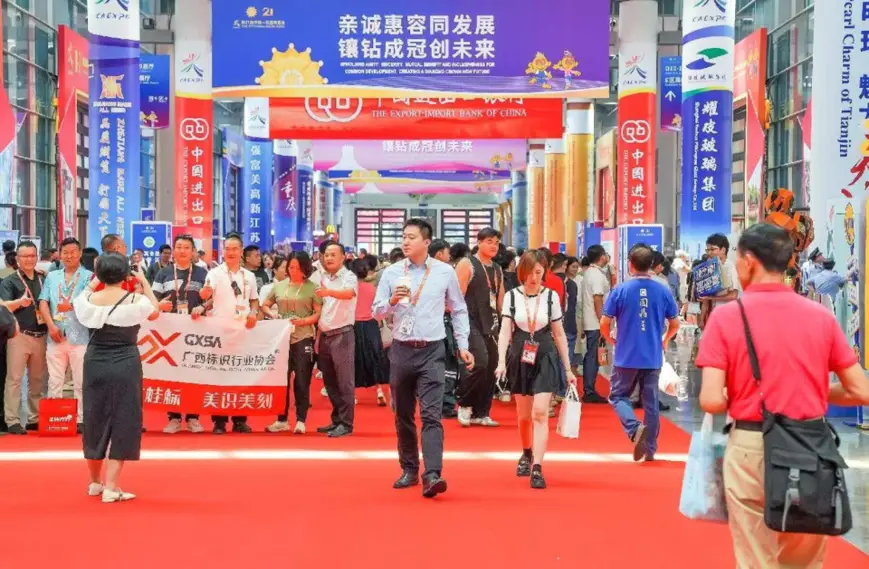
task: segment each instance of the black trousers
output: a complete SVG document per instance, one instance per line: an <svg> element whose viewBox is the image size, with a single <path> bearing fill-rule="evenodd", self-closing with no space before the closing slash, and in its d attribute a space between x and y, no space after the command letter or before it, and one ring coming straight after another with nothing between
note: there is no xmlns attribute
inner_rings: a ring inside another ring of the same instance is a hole
<svg viewBox="0 0 869 569"><path fill-rule="evenodd" d="M340 333L329 336L321 332L319 342L318 367L322 374L324 383L333 409L331 416L332 424L345 426L352 430L354 422L355 402L355 334L352 326Z"/></svg>
<svg viewBox="0 0 869 569"><path fill-rule="evenodd" d="M469 349L475 360L473 369L462 374L456 392L459 407L472 407L472 418L484 418L490 415L496 382L495 376L498 360L497 340L495 336L482 334L472 326L469 337Z"/></svg>
<svg viewBox="0 0 869 569"><path fill-rule="evenodd" d="M314 350L314 338L307 338L290 345L289 363L288 367L286 400L283 414L278 416L278 421L286 422L288 419L290 403L290 391L292 390L295 403L296 420L303 423L307 421L307 415L310 404L310 388L314 362L313 358Z"/></svg>
<svg viewBox="0 0 869 569"><path fill-rule="evenodd" d="M442 411L444 388L444 368L445 348L443 342L433 342L424 347L418 348L396 341L390 349L391 365L390 385L395 409L395 422L398 442L399 462L402 469L414 473L420 472L418 439L415 421L416 408L419 403L422 432L421 436L425 475L432 474L440 475L443 467L443 442Z"/></svg>

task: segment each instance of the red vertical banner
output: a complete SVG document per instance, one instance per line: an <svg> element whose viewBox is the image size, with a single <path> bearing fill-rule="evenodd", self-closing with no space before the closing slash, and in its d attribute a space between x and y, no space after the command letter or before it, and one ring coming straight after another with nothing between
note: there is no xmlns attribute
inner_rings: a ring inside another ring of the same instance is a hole
<svg viewBox="0 0 869 569"><path fill-rule="evenodd" d="M57 234L58 246L63 239L76 236L77 206L77 105L79 98L87 102L89 87L89 72L88 41L68 27L61 25L58 30L59 40L58 79L56 127L58 140L57 171Z"/></svg>
<svg viewBox="0 0 869 569"><path fill-rule="evenodd" d="M213 111L212 94L211 29L210 18L203 18L203 14L210 14L210 0L185 0L176 6L176 36L174 61L176 178L174 220L175 225L189 228L192 234L201 236L203 249L210 259L213 230Z"/></svg>
<svg viewBox="0 0 869 569"><path fill-rule="evenodd" d="M631 224L648 224L656 222L655 165L656 149L655 128L658 59L657 54L657 35L655 27L647 24L657 20L657 4L653 2L635 2L622 2L619 23L619 69L617 165L618 193L616 207L616 221L618 225Z"/></svg>
<svg viewBox="0 0 869 569"><path fill-rule="evenodd" d="M3 75L3 66L0 64L0 203L13 203L14 174L16 131L16 113L10 104ZM12 208L2 208L0 212L0 230L12 230ZM2 25L0 27L0 45L4 45Z"/></svg>

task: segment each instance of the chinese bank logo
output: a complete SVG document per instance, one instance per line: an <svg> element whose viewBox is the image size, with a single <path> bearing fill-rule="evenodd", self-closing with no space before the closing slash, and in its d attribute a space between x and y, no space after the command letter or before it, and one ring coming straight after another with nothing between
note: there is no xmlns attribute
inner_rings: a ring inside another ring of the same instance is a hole
<svg viewBox="0 0 869 569"><path fill-rule="evenodd" d="M138 344L140 351L140 358L143 363L154 364L162 359L167 364L173 367L177 367L177 364L168 352L166 348L172 343L180 337L181 333L174 333L164 338L159 332L153 330L145 336L139 339ZM140 348L145 347L144 351Z"/></svg>
<svg viewBox="0 0 869 569"><path fill-rule="evenodd" d="M204 69L199 65L200 54L196 53L191 53L182 59L182 64L181 73L186 76L188 80L197 81L202 80L204 76Z"/></svg>
<svg viewBox="0 0 869 569"><path fill-rule="evenodd" d="M694 8L704 8L712 4L720 11L723 13L726 13L726 8L727 0L698 0L695 4Z"/></svg>
<svg viewBox="0 0 869 569"><path fill-rule="evenodd" d="M727 49L714 47L700 50L696 59L686 64L687 68L693 71L703 71L715 66L718 59L728 54Z"/></svg>
<svg viewBox="0 0 869 569"><path fill-rule="evenodd" d="M317 122L324 123L334 122L341 123L348 123L354 120L359 116L363 109L364 100L360 98L354 101L349 98L305 98L305 105L306 112L310 118Z"/></svg>
<svg viewBox="0 0 869 569"><path fill-rule="evenodd" d="M625 78L630 76L638 78L641 80L645 80L648 75L647 71L643 69L641 65L643 58L643 56L636 55L628 59L625 64Z"/></svg>
<svg viewBox="0 0 869 569"><path fill-rule="evenodd" d="M101 99L124 99L121 82L125 76L123 75L108 76L100 74L101 84L102 88L100 96Z"/></svg>

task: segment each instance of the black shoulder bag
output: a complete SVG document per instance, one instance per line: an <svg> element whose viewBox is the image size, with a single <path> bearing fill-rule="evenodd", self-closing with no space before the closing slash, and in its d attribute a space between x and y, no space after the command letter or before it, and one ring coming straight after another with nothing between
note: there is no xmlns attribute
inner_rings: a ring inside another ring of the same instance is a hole
<svg viewBox="0 0 869 569"><path fill-rule="evenodd" d="M823 418L811 420L792 420L780 414L769 413L762 401L763 411L765 523L772 530L784 533L799 533L841 536L852 528L852 516L843 472L847 465L838 450L840 440L834 428ZM763 397L759 362L743 304L738 299L753 376Z"/></svg>

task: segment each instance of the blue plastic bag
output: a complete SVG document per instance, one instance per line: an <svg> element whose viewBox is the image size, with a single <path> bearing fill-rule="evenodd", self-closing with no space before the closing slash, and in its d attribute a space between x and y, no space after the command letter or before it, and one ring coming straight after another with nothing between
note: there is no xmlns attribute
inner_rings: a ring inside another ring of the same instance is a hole
<svg viewBox="0 0 869 569"><path fill-rule="evenodd" d="M727 522L727 514L723 476L723 463L726 446L726 435L713 432L712 423L713 415L705 414L700 432L693 432L682 487L679 512L691 519L720 522Z"/></svg>

